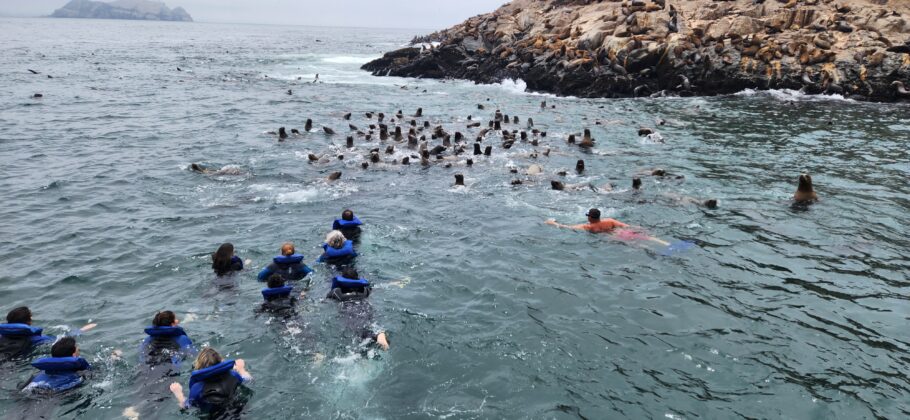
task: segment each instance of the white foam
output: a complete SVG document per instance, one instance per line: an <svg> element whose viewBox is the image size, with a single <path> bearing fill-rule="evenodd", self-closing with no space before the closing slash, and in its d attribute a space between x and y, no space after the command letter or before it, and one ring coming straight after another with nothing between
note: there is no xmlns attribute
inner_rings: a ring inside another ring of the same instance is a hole
<svg viewBox="0 0 910 420"><path fill-rule="evenodd" d="M733 94L734 96L747 97L760 96L769 97L773 99L785 101L854 101L839 94L828 95L812 94L807 94L799 90L787 89L757 90L753 89L747 89Z"/></svg>
<svg viewBox="0 0 910 420"><path fill-rule="evenodd" d="M374 59L380 57L367 57L345 56L335 56L331 57L325 57L320 60L323 62L337 64L364 64Z"/></svg>
<svg viewBox="0 0 910 420"><path fill-rule="evenodd" d="M301 190L283 193L279 193L276 198L276 202L280 204L286 204L305 203L311 201L319 196L319 191L315 189L305 189Z"/></svg>

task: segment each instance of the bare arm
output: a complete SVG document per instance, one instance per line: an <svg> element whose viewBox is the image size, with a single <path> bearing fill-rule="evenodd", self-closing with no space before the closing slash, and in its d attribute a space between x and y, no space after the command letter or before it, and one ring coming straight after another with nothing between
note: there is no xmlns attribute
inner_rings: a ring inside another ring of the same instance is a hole
<svg viewBox="0 0 910 420"><path fill-rule="evenodd" d="M545 221L545 225L546 224L560 228L570 229L575 230L585 230L584 225L567 225L561 224L555 221L555 219L549 219Z"/></svg>
<svg viewBox="0 0 910 420"><path fill-rule="evenodd" d="M176 382L175 382L170 385L170 390L176 398L178 403L181 408L185 408L186 399L183 393L182 385Z"/></svg>
<svg viewBox="0 0 910 420"><path fill-rule="evenodd" d="M252 377L246 369L245 366L245 361L242 359L235 360L234 370L237 371L246 381L252 380Z"/></svg>
<svg viewBox="0 0 910 420"><path fill-rule="evenodd" d="M387 351L389 348L389 346L385 332L381 332L377 335L376 339L377 343L382 349Z"/></svg>

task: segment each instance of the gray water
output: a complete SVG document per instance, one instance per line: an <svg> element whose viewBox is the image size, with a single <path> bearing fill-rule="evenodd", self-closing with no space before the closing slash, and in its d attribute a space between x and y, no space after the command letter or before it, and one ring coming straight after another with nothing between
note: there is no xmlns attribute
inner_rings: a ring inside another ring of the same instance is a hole
<svg viewBox="0 0 910 420"><path fill-rule="evenodd" d="M131 406L144 418L179 418L181 414L166 388L172 379L187 384L188 368L171 378L148 377L138 365L136 348L155 311L173 309L194 341L246 360L253 377L244 418L873 418L903 418L910 415L910 342L907 338L910 199L909 108L806 96L793 92L746 92L731 97L621 100L559 98L524 93L520 82L481 87L467 82L377 78L357 69L361 64L405 43L413 31L76 20L0 19L0 291L4 313L18 304L31 306L37 324L56 334L92 321L100 325L78 339L95 370L87 385L60 398L40 401L15 390L34 370L24 362L4 367L0 407L7 417L117 418ZM357 139L356 151L343 148L348 123L365 128L367 111L411 114L419 106L430 123L477 136L465 127L468 114L486 124L497 107L548 132L537 149L552 148L551 156L535 159L547 173L536 178L508 172L531 164L529 142L503 151L495 134L483 142L494 145L493 157L476 159L475 167L359 167L367 150L386 146ZM357 266L377 287L371 299L376 323L388 331L392 350L364 355L343 325L336 305L322 300L331 270L314 262L331 221L349 206L367 223ZM254 313L261 299L255 276L284 241L294 241L316 271L311 292L290 324ZM590 207L665 239L695 241L697 248L668 257L657 246L555 229L541 222L581 223ZM209 254L227 240L253 265L227 282L212 279ZM790 208L796 178L803 170L812 173L822 202L805 209ZM333 138L314 132L279 144L266 130L301 128L308 117L339 132ZM550 191L549 181L568 169L567 183L616 184L612 193ZM658 167L685 176L684 182L645 176L642 193L629 192L630 178ZM588 154L565 144L565 137L589 127L598 143ZM192 162L239 168L242 176L200 175L186 169ZM719 199L717 211L686 204L679 196ZM639 125L657 129L665 144L637 137ZM308 164L310 152L345 155L326 164ZM466 188L452 188L454 173L465 173ZM579 157L588 163L583 176L571 171ZM327 184L325 175L342 169L343 179ZM115 348L123 351L122 360L110 360ZM542 99L556 108L540 110Z"/></svg>

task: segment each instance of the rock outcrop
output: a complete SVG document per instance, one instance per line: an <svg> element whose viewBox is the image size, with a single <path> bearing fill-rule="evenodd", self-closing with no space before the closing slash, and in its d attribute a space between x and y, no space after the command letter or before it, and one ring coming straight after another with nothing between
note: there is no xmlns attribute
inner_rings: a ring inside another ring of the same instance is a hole
<svg viewBox="0 0 910 420"><path fill-rule="evenodd" d="M514 0L490 14L476 16L452 28L420 38L439 42L438 46L414 46L391 52L362 67L376 75L434 78L457 78L492 84L510 78L524 80L530 90L585 97L614 97L727 94L747 89L801 89L808 93L840 94L857 99L884 101L910 101L910 0Z"/></svg>
<svg viewBox="0 0 910 420"><path fill-rule="evenodd" d="M118 19L139 20L180 21L193 22L191 17L181 6L171 10L162 2L143 0L119 0L109 3L87 0L72 0L63 7L55 11L50 17L67 18Z"/></svg>

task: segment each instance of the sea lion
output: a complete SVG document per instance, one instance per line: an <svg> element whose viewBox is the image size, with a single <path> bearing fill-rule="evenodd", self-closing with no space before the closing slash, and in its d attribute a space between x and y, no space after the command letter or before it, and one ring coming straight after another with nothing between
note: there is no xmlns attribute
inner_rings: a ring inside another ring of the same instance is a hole
<svg viewBox="0 0 910 420"><path fill-rule="evenodd" d="M481 155L482 153L481 148L479 143L474 143L474 147L473 154L476 155Z"/></svg>
<svg viewBox="0 0 910 420"><path fill-rule="evenodd" d="M365 113L365 115L367 119L371 119L373 118L373 114L372 112L369 112Z"/></svg>
<svg viewBox="0 0 910 420"><path fill-rule="evenodd" d="M352 124L349 124L349 129L352 131L360 131L358 127Z"/></svg>
<svg viewBox="0 0 910 420"><path fill-rule="evenodd" d="M401 163L403 165L409 165L410 163L410 158L407 156L406 156L402 158Z"/></svg>
<svg viewBox="0 0 910 420"><path fill-rule="evenodd" d="M801 174L798 179L798 186L793 198L797 203L803 203L807 204L812 203L818 200L818 197L814 190L811 174Z"/></svg>
<svg viewBox="0 0 910 420"><path fill-rule="evenodd" d="M380 157L378 153L376 152L372 152L370 155L370 161L373 163L379 163L380 161Z"/></svg>
<svg viewBox="0 0 910 420"><path fill-rule="evenodd" d="M309 132L312 130L313 124L312 120L311 119L307 119L305 125L304 131Z"/></svg>
<svg viewBox="0 0 910 420"><path fill-rule="evenodd" d="M331 136L335 135L335 131L329 127L323 126L323 130L325 134Z"/></svg>
<svg viewBox="0 0 910 420"><path fill-rule="evenodd" d="M890 85L894 86L899 96L906 97L910 97L910 90L907 90L903 82L899 81L895 81Z"/></svg>
<svg viewBox="0 0 910 420"><path fill-rule="evenodd" d="M635 177L632 181L632 186L633 190L638 190L641 188L642 184L642 182L640 178Z"/></svg>
<svg viewBox="0 0 910 420"><path fill-rule="evenodd" d="M575 168L576 172L580 174L584 172L585 168L585 164L584 160L579 159L576 164L576 166Z"/></svg>
<svg viewBox="0 0 910 420"><path fill-rule="evenodd" d="M283 140L289 137L285 129L285 127L280 127L278 133L279 140Z"/></svg>
<svg viewBox="0 0 910 420"><path fill-rule="evenodd" d="M519 117L517 116L513 116L513 124L519 124Z"/></svg>
<svg viewBox="0 0 910 420"><path fill-rule="evenodd" d="M464 178L463 174L456 174L454 175L455 179L455 186L464 186Z"/></svg>
<svg viewBox="0 0 910 420"><path fill-rule="evenodd" d="M352 114L349 112L345 114L344 113L343 119L346 120L350 120Z"/></svg>
<svg viewBox="0 0 910 420"><path fill-rule="evenodd" d="M575 142L576 138L574 134L570 134L567 140L567 143L570 144L575 144Z"/></svg>
<svg viewBox="0 0 910 420"><path fill-rule="evenodd" d="M491 156L492 150L492 146L486 146L486 147L484 150L484 155L487 156Z"/></svg>
<svg viewBox="0 0 910 420"><path fill-rule="evenodd" d="M394 135L394 139L397 141L401 141L403 138L402 131L400 126L396 126L395 129Z"/></svg>
<svg viewBox="0 0 910 420"><path fill-rule="evenodd" d="M523 181L519 179L515 179L511 181L511 185L522 185L523 183Z"/></svg>
<svg viewBox="0 0 910 420"><path fill-rule="evenodd" d="M308 161L310 162L314 162L319 160L319 157L316 155L312 153L311 153L309 154L308 155Z"/></svg>
<svg viewBox="0 0 910 420"><path fill-rule="evenodd" d="M418 118L422 117L423 110L422 108L418 108L414 116Z"/></svg>
<svg viewBox="0 0 910 420"><path fill-rule="evenodd" d="M468 167L473 166L473 159L467 159L466 162L466 164Z"/></svg>
<svg viewBox="0 0 910 420"><path fill-rule="evenodd" d="M346 139L346 147L349 148L353 148L354 146L354 139L352 136L348 136Z"/></svg>
<svg viewBox="0 0 910 420"><path fill-rule="evenodd" d="M288 89L286 93L288 95L293 95L293 91L290 89Z"/></svg>
<svg viewBox="0 0 910 420"><path fill-rule="evenodd" d="M40 93L36 93L32 95L32 98L38 99L39 98L43 98L43 94Z"/></svg>
<svg viewBox="0 0 910 420"><path fill-rule="evenodd" d="M638 130L638 135L642 137L647 136L654 133L654 132L652 129L643 127Z"/></svg>
<svg viewBox="0 0 910 420"><path fill-rule="evenodd" d="M361 168L363 169L367 169L369 167L369 163L367 162L362 162L361 164Z"/></svg>
<svg viewBox="0 0 910 420"><path fill-rule="evenodd" d="M333 172L326 178L328 182L329 181L333 181L337 180L342 176L342 172L340 171L337 171Z"/></svg>
<svg viewBox="0 0 910 420"><path fill-rule="evenodd" d="M301 135L300 131L297 129L291 129L291 134L296 135Z"/></svg>
<svg viewBox="0 0 910 420"><path fill-rule="evenodd" d="M395 150L394 145L388 145L385 151L386 154L394 154Z"/></svg>

